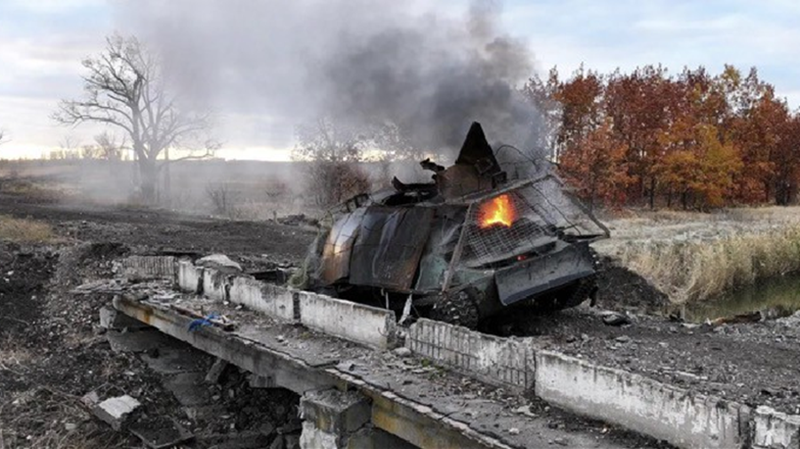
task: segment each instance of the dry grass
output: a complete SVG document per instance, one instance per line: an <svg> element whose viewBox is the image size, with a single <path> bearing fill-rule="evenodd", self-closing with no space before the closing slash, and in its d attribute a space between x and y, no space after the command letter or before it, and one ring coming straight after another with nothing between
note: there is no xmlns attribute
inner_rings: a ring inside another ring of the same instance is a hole
<svg viewBox="0 0 800 449"><path fill-rule="evenodd" d="M767 207L735 209L713 214L703 214L667 211L642 214L634 217L609 221L613 238L596 246L599 251L617 257L623 265L641 275L668 295L672 302L680 304L711 299L742 285L752 284L757 281L800 271L800 208Z"/></svg>
<svg viewBox="0 0 800 449"><path fill-rule="evenodd" d="M8 216L0 215L0 240L7 240L15 242L36 243L50 242L55 239L55 235L52 229L48 224L30 219L19 219Z"/></svg>
<svg viewBox="0 0 800 449"><path fill-rule="evenodd" d="M22 179L15 179L0 179L0 192L22 197L44 203L51 203L60 201L76 194L66 186L57 184L53 182L38 182Z"/></svg>

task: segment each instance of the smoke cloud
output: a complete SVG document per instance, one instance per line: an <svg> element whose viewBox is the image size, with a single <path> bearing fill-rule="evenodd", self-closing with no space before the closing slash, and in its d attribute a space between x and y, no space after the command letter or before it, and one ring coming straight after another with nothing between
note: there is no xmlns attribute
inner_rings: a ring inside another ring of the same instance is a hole
<svg viewBox="0 0 800 449"><path fill-rule="evenodd" d="M531 134L539 117L535 110L515 89L533 74L533 57L525 42L505 33L500 27L501 4L490 1L477 1L459 15L429 6L430 2L399 2L391 0L144 0L119 2L119 19L164 56L167 74L195 105L209 106L221 112L260 118L267 132L263 144L277 146L290 144L295 124L323 115L355 126L394 123L415 146L435 151L459 147L472 120L481 122L490 140L532 148Z"/></svg>

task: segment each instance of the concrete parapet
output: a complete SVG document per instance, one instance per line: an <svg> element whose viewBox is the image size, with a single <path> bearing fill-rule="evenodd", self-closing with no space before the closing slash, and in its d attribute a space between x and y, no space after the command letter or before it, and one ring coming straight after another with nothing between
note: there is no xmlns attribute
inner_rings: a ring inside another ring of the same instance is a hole
<svg viewBox="0 0 800 449"><path fill-rule="evenodd" d="M297 291L298 300L295 306L295 316L299 315L301 324L316 330L377 349L387 349L393 345L396 337L396 320L394 311L377 308L313 293Z"/></svg>
<svg viewBox="0 0 800 449"><path fill-rule="evenodd" d="M231 283L231 275L224 272L224 271L214 268L203 268L202 286L202 291L204 296L210 299L218 301L224 301L228 300L228 293Z"/></svg>
<svg viewBox="0 0 800 449"><path fill-rule="evenodd" d="M138 256L134 255L121 260L120 265L122 273L125 276L137 279L169 279L174 280L176 276L177 259L172 256Z"/></svg>
<svg viewBox="0 0 800 449"><path fill-rule="evenodd" d="M234 275L224 271L208 267L198 267L188 261L180 261L177 270L178 285L183 292L201 294L210 299L221 301L228 300L280 320L300 323L315 330L378 349L386 349L393 345L396 337L396 319L393 311L368 306L325 296L266 283L245 275Z"/></svg>
<svg viewBox="0 0 800 449"><path fill-rule="evenodd" d="M760 406L755 411L753 415L754 426L753 445L753 449L795 449L800 448L800 416L796 415L788 415L784 413L778 412L771 408L766 406Z"/></svg>
<svg viewBox="0 0 800 449"><path fill-rule="evenodd" d="M245 276L237 276L232 281L229 293L229 300L234 303L243 305L249 309L264 313L273 318L280 319L286 321L294 321L294 306L293 291L290 289L270 284Z"/></svg>
<svg viewBox="0 0 800 449"><path fill-rule="evenodd" d="M532 346L527 339L510 339L491 336L446 323L421 318L409 328L405 343L406 347L416 354L447 366L491 384L525 390L532 388L535 368Z"/></svg>
<svg viewBox="0 0 800 449"><path fill-rule="evenodd" d="M203 275L204 269L201 267L196 267L191 261L183 260L178 263L178 270L177 274L178 280L178 285L181 291L192 293L201 293L203 284Z"/></svg>
<svg viewBox="0 0 800 449"><path fill-rule="evenodd" d="M743 429L747 428L748 408L739 404L688 392L629 372L595 365L579 359L550 351L536 351L535 392L538 397L568 410L616 424L669 442L681 448L741 448L744 443Z"/></svg>

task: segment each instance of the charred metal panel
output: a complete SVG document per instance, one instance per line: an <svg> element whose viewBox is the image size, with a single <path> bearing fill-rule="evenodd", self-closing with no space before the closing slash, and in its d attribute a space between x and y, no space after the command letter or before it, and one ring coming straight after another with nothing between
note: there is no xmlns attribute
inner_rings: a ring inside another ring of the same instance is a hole
<svg viewBox="0 0 800 449"><path fill-rule="evenodd" d="M420 262L420 268L415 290L420 291L437 291L441 289L445 273L449 266L462 229L468 207L458 206L439 206L435 210L431 231Z"/></svg>
<svg viewBox="0 0 800 449"><path fill-rule="evenodd" d="M331 284L348 277L350 261L353 245L356 239L361 222L366 210L367 209L361 208L339 219L332 227L325 244L323 251L321 266L321 278L325 284Z"/></svg>
<svg viewBox="0 0 800 449"><path fill-rule="evenodd" d="M565 285L573 281L590 276L594 273L592 258L589 252L587 243L581 243L563 247L563 248L534 259L530 259L512 266L498 270L495 276L499 299L503 305L509 305L521 300L527 299L539 294Z"/></svg>
<svg viewBox="0 0 800 449"><path fill-rule="evenodd" d="M433 208L426 207L400 208L373 206L366 209L355 243L351 259L350 284L378 287L401 291L410 291L419 261L429 235L434 214Z"/></svg>

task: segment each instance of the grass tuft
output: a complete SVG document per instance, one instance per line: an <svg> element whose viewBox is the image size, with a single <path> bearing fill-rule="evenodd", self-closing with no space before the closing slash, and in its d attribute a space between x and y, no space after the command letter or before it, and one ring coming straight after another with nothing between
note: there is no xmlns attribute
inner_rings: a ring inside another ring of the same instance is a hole
<svg viewBox="0 0 800 449"><path fill-rule="evenodd" d="M48 224L30 219L21 219L0 215L0 240L6 240L14 242L36 243L49 242L56 239L52 229Z"/></svg>

